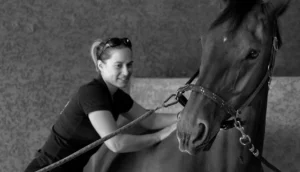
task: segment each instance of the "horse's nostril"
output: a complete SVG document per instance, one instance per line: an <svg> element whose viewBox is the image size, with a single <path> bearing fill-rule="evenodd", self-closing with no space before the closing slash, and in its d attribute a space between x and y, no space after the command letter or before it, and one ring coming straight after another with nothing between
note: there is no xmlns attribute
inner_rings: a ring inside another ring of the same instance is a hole
<svg viewBox="0 0 300 172"><path fill-rule="evenodd" d="M197 132L196 130L195 135L192 141L193 144L195 144L195 142L199 142L199 141L201 142L205 137L206 129L204 124L203 123L199 123L198 125Z"/></svg>

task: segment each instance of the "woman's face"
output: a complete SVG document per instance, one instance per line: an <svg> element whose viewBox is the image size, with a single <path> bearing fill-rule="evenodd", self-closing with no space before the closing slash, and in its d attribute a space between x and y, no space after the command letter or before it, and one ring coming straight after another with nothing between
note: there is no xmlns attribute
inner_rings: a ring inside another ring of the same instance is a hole
<svg viewBox="0 0 300 172"><path fill-rule="evenodd" d="M110 49L110 58L103 62L99 60L98 61L98 66L101 72L102 77L106 83L107 83L119 88L123 88L127 86L129 82L130 77L132 73L132 67L133 63L132 58L132 51L128 48L123 47L125 48L114 48Z"/></svg>

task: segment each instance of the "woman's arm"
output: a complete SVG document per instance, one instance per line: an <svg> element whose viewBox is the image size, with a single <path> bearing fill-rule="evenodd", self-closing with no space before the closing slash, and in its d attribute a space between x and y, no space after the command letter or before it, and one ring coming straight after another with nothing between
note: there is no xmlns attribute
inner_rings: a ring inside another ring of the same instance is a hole
<svg viewBox="0 0 300 172"><path fill-rule="evenodd" d="M139 124L132 126L124 131L127 134L139 135L143 133L149 132L149 129L147 129L144 127L143 127ZM117 120L117 127L120 128L126 125L132 121L126 118L122 115L121 114Z"/></svg>
<svg viewBox="0 0 300 172"><path fill-rule="evenodd" d="M177 114L167 113L154 113L144 120L140 122L140 125L145 128L150 129L160 129L175 123L177 122ZM140 105L137 103L135 101L132 107L127 113L126 113L122 115L131 120L133 120L146 113L148 111Z"/></svg>
<svg viewBox="0 0 300 172"><path fill-rule="evenodd" d="M176 125L172 125L172 126L167 127L155 133L142 135L120 134L119 134L112 138L106 141L105 142L106 146L112 151L117 153L130 152L138 151L155 144L164 139L176 129ZM111 112L103 110L104 111L98 111L92 112L88 115L91 122L93 126L97 132L101 137L103 137L117 130L117 124L114 119L111 113Z"/></svg>

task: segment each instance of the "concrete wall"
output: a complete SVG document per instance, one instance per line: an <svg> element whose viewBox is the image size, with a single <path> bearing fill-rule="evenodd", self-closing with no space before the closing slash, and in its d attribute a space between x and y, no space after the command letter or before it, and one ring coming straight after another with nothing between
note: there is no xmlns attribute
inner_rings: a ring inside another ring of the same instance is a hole
<svg viewBox="0 0 300 172"><path fill-rule="evenodd" d="M214 4L216 0L191 0L187 1L177 0L113 0L109 1L97 0L53 0L49 1L43 0L29 0L23 1L11 0L9 1L0 1L0 153L0 172L12 172L21 171L33 156L35 150L40 147L47 137L50 128L61 110L71 95L82 84L88 81L95 76L93 64L89 56L89 48L94 39L114 36L123 37L128 37L133 41L135 62L134 71L136 77L156 78L160 77L169 78L190 77L199 66L201 50L199 38L205 32L212 20L217 16L218 8ZM300 1L293 0L287 13L280 20L284 45L277 56L276 62L275 75L288 77L288 82L291 76L300 76L299 49L299 13ZM276 158L299 158L299 156L287 157L284 152L298 150L290 145L289 133L293 131L283 129L279 130L271 127L270 133L280 134L278 138L284 142L281 156ZM282 116L280 125L291 127L289 121L296 121L289 113ZM286 102L280 101L276 107L285 107ZM292 159L286 169L293 168ZM292 104L296 103L296 99L292 99ZM291 96L298 93L290 92ZM285 87L289 87L288 83Z"/></svg>

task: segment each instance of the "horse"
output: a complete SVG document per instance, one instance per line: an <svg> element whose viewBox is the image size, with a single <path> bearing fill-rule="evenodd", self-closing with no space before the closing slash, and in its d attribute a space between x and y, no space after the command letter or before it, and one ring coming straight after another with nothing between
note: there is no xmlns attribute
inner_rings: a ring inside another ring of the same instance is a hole
<svg viewBox="0 0 300 172"><path fill-rule="evenodd" d="M163 172L167 171L178 172L232 172L237 171L242 172L263 171L261 160L258 155L262 155L265 129L267 100L270 80L274 66L275 54L282 44L277 20L287 9L290 0L266 2L258 0L220 0L222 11L212 23L206 34L201 39L202 48L201 63L198 71L199 75L195 84L188 84L178 89L177 98L183 101L184 107L179 116L176 132L172 133L167 139L147 149L137 152L117 154L110 151L103 145L91 158L85 168L85 172L89 171L102 172ZM191 91L189 98L185 100L182 94L187 91Z"/></svg>

